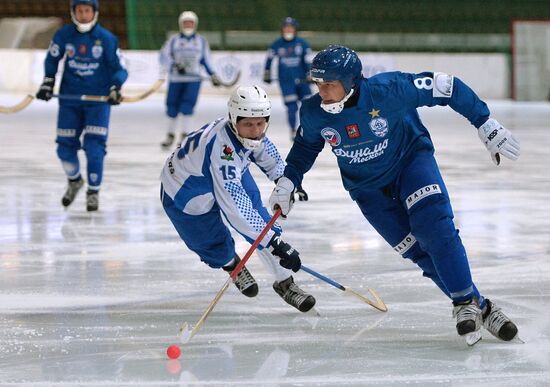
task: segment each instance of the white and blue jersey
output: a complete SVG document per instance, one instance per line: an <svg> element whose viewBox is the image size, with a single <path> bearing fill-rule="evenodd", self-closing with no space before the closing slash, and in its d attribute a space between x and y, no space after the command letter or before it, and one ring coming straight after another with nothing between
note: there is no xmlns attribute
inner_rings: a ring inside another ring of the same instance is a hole
<svg viewBox="0 0 550 387"><path fill-rule="evenodd" d="M170 82L196 82L201 80L200 70L202 66L210 76L214 73L210 61L210 48L207 40L201 35L196 33L188 37L179 32L167 40L161 49L159 59L161 67L164 72L168 74ZM175 64L178 64L185 69L185 74L180 74Z"/></svg>
<svg viewBox="0 0 550 387"><path fill-rule="evenodd" d="M278 75L280 83L289 82L294 84L296 80L300 80L305 81L308 72L311 66L311 50L308 43L300 37L296 37L289 42L281 37L274 41L268 51L264 69L270 71L273 59L278 56Z"/></svg>
<svg viewBox="0 0 550 387"><path fill-rule="evenodd" d="M197 131L191 133L182 144L167 160L161 174L163 195L169 197L169 205L176 208L183 217L176 214L173 210L167 211L170 217L184 241L208 263L213 264L212 252L200 254L206 250L215 250L215 246L211 244L208 248L204 247L210 237L215 237L214 229L221 223L216 217L207 217L214 210L222 213L229 224L251 243L257 238L266 225L269 218L267 212L262 216L261 198L248 169L251 163L256 164L272 182L281 176L284 170L284 161L271 141L266 136L258 149L250 150L243 147L229 127L228 120L220 118ZM234 251L230 251L232 242L219 231L219 245L228 244L225 261L233 257ZM194 230L185 227L182 222L191 222L192 217L202 220ZM271 229L260 243L261 248L267 246L274 233ZM207 230L203 230L207 221L212 223ZM255 199L251 199L250 191L255 191ZM218 262L215 266L220 267L224 262ZM163 199L163 204L168 207L167 200Z"/></svg>
<svg viewBox="0 0 550 387"><path fill-rule="evenodd" d="M300 185L303 175L311 166L326 142L336 156L345 189L349 191L366 185L372 188L381 188L394 180L404 162L417 150L426 149L433 152L433 145L427 130L419 118L416 108L423 106L447 105L464 116L476 127L480 126L489 118L489 111L485 103L479 99L473 91L459 79L443 73L434 73L428 72L417 74L388 72L360 81L359 96L355 106L345 107L339 115L326 112L320 107L321 99L318 94L304 101L300 110L300 127L293 146L286 160L288 164L285 171L285 176L289 177L296 186Z"/></svg>
<svg viewBox="0 0 550 387"><path fill-rule="evenodd" d="M58 64L61 59L65 59L60 89L60 94L67 94L108 95L111 85L122 86L128 75L121 59L117 38L110 32L98 24L90 31L86 33L79 32L74 24L68 24L57 31L51 41L45 62L45 77L55 78L58 68ZM60 105L94 104L91 102L60 100Z"/></svg>

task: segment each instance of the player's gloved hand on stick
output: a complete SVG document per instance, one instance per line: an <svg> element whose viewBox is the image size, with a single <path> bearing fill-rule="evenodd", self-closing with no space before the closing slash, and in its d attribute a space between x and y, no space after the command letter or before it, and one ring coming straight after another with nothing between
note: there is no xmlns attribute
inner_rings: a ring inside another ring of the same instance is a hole
<svg viewBox="0 0 550 387"><path fill-rule="evenodd" d="M55 82L55 78L48 77L44 77L43 82L40 87L36 95L36 98L41 100L48 101L52 98L53 90Z"/></svg>
<svg viewBox="0 0 550 387"><path fill-rule="evenodd" d="M110 89L108 101L107 100L108 104L113 105L118 105L121 103L122 99L121 91L121 87L116 85L112 85Z"/></svg>
<svg viewBox="0 0 550 387"><path fill-rule="evenodd" d="M292 208L294 201L294 185L291 180L284 176L282 176L277 180L277 184L271 194L269 201L270 207L274 213L279 207L281 209L281 213L283 217L287 217L286 216Z"/></svg>
<svg viewBox="0 0 550 387"><path fill-rule="evenodd" d="M221 82L217 75L216 74L212 74L210 79L212 84L214 87L218 87L221 86Z"/></svg>
<svg viewBox="0 0 550 387"><path fill-rule="evenodd" d="M184 65L179 63L176 63L175 66L177 70L178 74L183 75L187 74L186 73L186 69Z"/></svg>
<svg viewBox="0 0 550 387"><path fill-rule="evenodd" d="M303 189L301 185L295 189L295 194L299 196L298 197L299 201L308 201L308 196L307 192Z"/></svg>
<svg viewBox="0 0 550 387"><path fill-rule="evenodd" d="M268 245L269 251L274 255L280 258L279 264L283 267L291 270L296 273L301 267L301 261L299 257L299 253L290 245L281 240L281 237L278 235L274 235Z"/></svg>
<svg viewBox="0 0 550 387"><path fill-rule="evenodd" d="M265 70L264 73L263 77L263 81L268 84L270 84L272 82L271 75L269 70Z"/></svg>
<svg viewBox="0 0 550 387"><path fill-rule="evenodd" d="M500 165L500 154L512 160L516 160L520 154L520 143L512 134L509 130L505 128L494 119L490 118L478 129L478 135L480 139L484 144L491 155L492 160L496 165Z"/></svg>

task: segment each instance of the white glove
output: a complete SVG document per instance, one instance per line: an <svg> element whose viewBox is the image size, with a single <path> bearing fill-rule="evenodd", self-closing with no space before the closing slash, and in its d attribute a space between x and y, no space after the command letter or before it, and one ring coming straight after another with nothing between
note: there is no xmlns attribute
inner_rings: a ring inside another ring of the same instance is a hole
<svg viewBox="0 0 550 387"><path fill-rule="evenodd" d="M495 119L489 118L478 130L478 135L480 139L485 145L490 154L493 161L498 166L500 162L500 154L512 160L517 160L520 154L520 145L518 140L514 137L510 131L502 126Z"/></svg>
<svg viewBox="0 0 550 387"><path fill-rule="evenodd" d="M279 178L276 186L273 190L269 200L270 207L274 213L278 208L281 208L281 212L284 217L289 213L292 208L294 201L294 197L293 193L295 187L291 180L283 176Z"/></svg>

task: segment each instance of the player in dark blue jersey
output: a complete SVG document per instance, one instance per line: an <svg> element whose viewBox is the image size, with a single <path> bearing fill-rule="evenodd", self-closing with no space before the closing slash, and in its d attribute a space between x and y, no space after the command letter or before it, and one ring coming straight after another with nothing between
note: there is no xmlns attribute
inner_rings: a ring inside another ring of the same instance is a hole
<svg viewBox="0 0 550 387"><path fill-rule="evenodd" d="M269 84L272 82L271 71L272 60L276 57L278 58L278 79L282 95L287 109L288 121L291 131L291 137L294 138L297 125L298 102L311 94L311 90L307 80L307 76L310 68L311 60L311 49L305 39L297 36L298 24L294 18L288 17L281 22L281 37L274 41L268 51L265 65L263 81Z"/></svg>
<svg viewBox="0 0 550 387"><path fill-rule="evenodd" d="M499 165L501 156L514 160L519 156L519 143L509 131L492 118L486 104L461 80L445 73L427 72L416 74L393 72L379 74L368 79L362 77L362 65L356 53L345 46L330 46L316 55L312 63L311 76L319 88L319 93L304 101L300 111L301 124L294 143L287 157L284 175L279 181L270 198L270 208L280 207L284 216L290 211L293 201L292 193L295 187L300 185L304 174L311 168L319 152L327 142L337 159L344 186L374 228L402 256L411 260L451 299L454 305L453 313L457 319L457 331L471 346L481 338L481 326L500 339L508 341L517 336L517 327L495 304L481 295L473 282L466 253L453 221L453 214L448 193L433 155L434 147L426 127L422 124L416 109L421 106L448 106L464 116L478 129L478 135L490 153L495 164Z"/></svg>
<svg viewBox="0 0 550 387"><path fill-rule="evenodd" d="M71 0L70 6L73 23L63 27L56 32L51 42L45 62L45 77L35 97L47 101L52 97L59 60L65 59L60 88L60 95L109 95L108 104L75 100L60 99L57 123L57 153L68 179L68 187L62 199L63 206L69 206L84 183L80 170L78 150L84 149L87 161L88 188L87 193L87 211L97 211L99 204L98 195L102 180L110 115L110 106L119 104L121 100L120 88L129 76L121 61L117 37L97 23L99 9L98 0Z"/></svg>

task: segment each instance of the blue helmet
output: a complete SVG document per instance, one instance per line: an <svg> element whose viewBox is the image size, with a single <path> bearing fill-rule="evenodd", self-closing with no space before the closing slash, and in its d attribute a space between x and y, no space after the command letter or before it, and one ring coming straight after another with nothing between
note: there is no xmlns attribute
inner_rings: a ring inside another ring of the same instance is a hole
<svg viewBox="0 0 550 387"><path fill-rule="evenodd" d="M351 49L347 47L339 45L330 45L321 51L314 57L310 71L313 82L324 82L337 80L341 82L346 92L346 94L350 92L354 85L356 80L362 79L362 64L356 53Z"/></svg>
<svg viewBox="0 0 550 387"><path fill-rule="evenodd" d="M282 28L288 25L292 26L296 29L300 28L299 27L299 24L296 19L293 18L289 16L289 17L284 18L281 22L281 28Z"/></svg>
<svg viewBox="0 0 550 387"><path fill-rule="evenodd" d="M70 6L71 10L74 10L77 5L89 5L93 7L94 9L94 11L98 12L99 8L98 0L71 0Z"/></svg>

